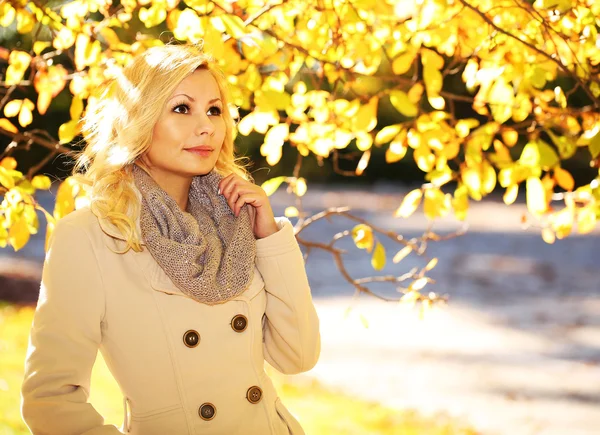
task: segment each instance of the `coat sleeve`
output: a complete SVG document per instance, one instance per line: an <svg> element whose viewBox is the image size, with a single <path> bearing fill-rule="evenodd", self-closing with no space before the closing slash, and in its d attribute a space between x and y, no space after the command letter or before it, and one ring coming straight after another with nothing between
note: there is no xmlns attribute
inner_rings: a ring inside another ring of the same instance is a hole
<svg viewBox="0 0 600 435"><path fill-rule="evenodd" d="M314 367L320 355L320 341L319 320L313 303L302 254L293 231L293 227L287 217L276 218L279 230L273 234L257 241L256 264L265 284L267 299L265 314L263 321L263 346L265 361L284 374L294 374L307 371Z"/></svg>
<svg viewBox="0 0 600 435"><path fill-rule="evenodd" d="M39 299L34 316L25 363L25 375L21 390L21 411L24 421L34 435L68 435L72 434L99 435L114 435L122 433L113 425L104 425L104 418L88 402L91 373L101 339L101 324L105 307L103 283L91 242L86 232L76 225L60 220L56 225L44 264Z"/></svg>

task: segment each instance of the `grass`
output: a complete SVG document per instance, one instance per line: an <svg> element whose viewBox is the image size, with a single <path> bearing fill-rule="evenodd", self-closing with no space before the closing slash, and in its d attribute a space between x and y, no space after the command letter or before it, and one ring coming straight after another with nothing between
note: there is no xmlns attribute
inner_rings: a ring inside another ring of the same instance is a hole
<svg viewBox="0 0 600 435"><path fill-rule="evenodd" d="M478 433L463 423L441 415L425 417L415 410L398 411L329 390L315 381L303 381L282 375L273 370L268 370L269 374L272 378L282 400L290 411L298 418L308 435L446 435L474 435ZM22 435L29 433L21 418L19 408L20 396L19 392L23 374L23 363L26 351L28 335L33 315L33 308L8 305L0 305L0 353L1 357L0 386L0 435ZM90 401L105 418L107 423L114 424L119 427L122 421L122 396L100 354L93 369Z"/></svg>

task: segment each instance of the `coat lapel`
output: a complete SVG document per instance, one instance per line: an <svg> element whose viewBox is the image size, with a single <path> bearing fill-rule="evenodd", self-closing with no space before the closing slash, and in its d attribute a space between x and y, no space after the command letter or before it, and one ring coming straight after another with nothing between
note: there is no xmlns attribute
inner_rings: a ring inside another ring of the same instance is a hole
<svg viewBox="0 0 600 435"><path fill-rule="evenodd" d="M188 297L177 287L152 256L150 252L146 247L146 243L141 239L142 252L130 251L138 264L144 275L153 289L164 293ZM114 224L107 218L97 216L99 224L103 232L114 240L116 249L122 250L125 246L125 238ZM136 231L141 235L139 215L136 222Z"/></svg>

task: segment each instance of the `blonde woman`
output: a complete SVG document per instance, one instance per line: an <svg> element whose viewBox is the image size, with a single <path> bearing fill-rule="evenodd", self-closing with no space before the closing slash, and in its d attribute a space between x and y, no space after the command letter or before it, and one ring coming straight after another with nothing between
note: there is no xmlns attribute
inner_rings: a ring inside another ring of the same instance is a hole
<svg viewBox="0 0 600 435"><path fill-rule="evenodd" d="M209 434L303 435L299 423L282 404L263 368L265 360L282 373L293 374L310 370L316 364L320 351L319 322L311 297L302 256L289 220L275 217L265 192L255 184L234 156L233 123L229 110L225 82L208 56L192 45L168 45L150 48L131 62L87 111L84 128L87 145L73 170L87 186L91 206L76 210L58 222L45 260L39 300L31 332L22 391L22 416L33 434L72 434L103 435L125 433L146 435ZM87 401L90 390L90 372L99 349L123 393L125 418L121 429L105 424L102 417Z"/></svg>

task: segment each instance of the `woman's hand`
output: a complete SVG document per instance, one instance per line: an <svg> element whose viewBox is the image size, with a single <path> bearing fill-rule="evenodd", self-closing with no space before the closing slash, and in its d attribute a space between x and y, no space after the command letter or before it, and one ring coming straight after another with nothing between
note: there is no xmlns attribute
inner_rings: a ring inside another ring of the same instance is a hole
<svg viewBox="0 0 600 435"><path fill-rule="evenodd" d="M253 232L257 239L266 237L278 231L278 227L275 221L274 215L267 195L261 187L251 182L247 181L235 174L231 174L219 181L219 191L225 198L236 218L239 214L242 207L245 203L255 208L255 216Z"/></svg>

